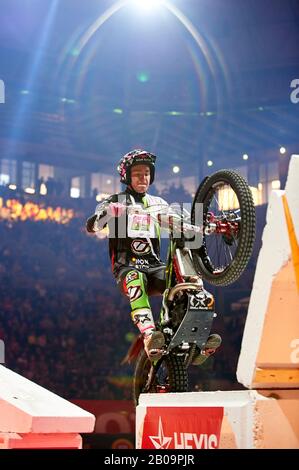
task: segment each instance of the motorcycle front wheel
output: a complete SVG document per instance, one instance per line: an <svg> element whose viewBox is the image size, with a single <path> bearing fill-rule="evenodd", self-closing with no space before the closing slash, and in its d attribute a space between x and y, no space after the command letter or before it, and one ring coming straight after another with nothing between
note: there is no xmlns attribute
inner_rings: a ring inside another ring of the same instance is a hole
<svg viewBox="0 0 299 470"><path fill-rule="evenodd" d="M152 369L152 364L144 350L142 351L137 359L135 369L133 381L133 397L135 405L138 406L139 397L141 393L156 393L179 392L184 392L188 391L188 380L187 371L182 358L171 354L162 358Z"/></svg>
<svg viewBox="0 0 299 470"><path fill-rule="evenodd" d="M195 268L209 283L220 286L226 286L236 281L241 275L246 267L251 256L255 239L255 209L251 191L245 179L233 170L220 170L204 180L197 190L192 206L191 217L192 223L196 223L196 210L202 211L203 231L202 246L192 250L192 254Z"/></svg>

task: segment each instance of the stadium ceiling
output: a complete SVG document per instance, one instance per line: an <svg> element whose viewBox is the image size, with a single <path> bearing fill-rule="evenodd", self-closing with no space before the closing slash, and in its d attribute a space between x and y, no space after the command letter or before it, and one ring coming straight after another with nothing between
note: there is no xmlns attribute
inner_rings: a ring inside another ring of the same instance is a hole
<svg viewBox="0 0 299 470"><path fill-rule="evenodd" d="M65 0L43 2L16 0L2 0L0 22L0 78L5 84L5 103L0 105L0 149L2 157L31 159L41 162L70 166L89 171L109 171L113 162L130 149L142 146L159 155L161 172L167 174L171 165L179 163L185 175L191 175L211 159L217 167L240 166L244 152L257 160L277 150L281 145L299 152L299 104L291 101L292 81L299 78L299 2L295 0L166 0L157 11L147 13L135 10L129 2Z"/></svg>

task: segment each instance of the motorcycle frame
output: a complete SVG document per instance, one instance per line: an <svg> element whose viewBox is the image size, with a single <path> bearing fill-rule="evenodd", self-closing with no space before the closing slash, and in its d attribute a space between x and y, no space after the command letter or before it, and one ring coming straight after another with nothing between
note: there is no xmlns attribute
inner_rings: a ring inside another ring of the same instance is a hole
<svg viewBox="0 0 299 470"><path fill-rule="evenodd" d="M166 289L163 295L162 305L160 313L160 321L161 329L164 334L170 334L170 341L164 354L168 354L175 351L180 354L185 353L192 349L192 345L197 346L200 350L204 349L206 343L210 333L214 317L216 316L214 309L214 297L204 289L201 276L195 271L193 263L191 250L184 246L184 237L177 242L173 238L170 232L170 240L168 248L166 271ZM175 333L168 327L171 323L169 312L168 302L173 301L176 295L185 291L188 298L187 308L183 318ZM179 282L173 285L173 273Z"/></svg>

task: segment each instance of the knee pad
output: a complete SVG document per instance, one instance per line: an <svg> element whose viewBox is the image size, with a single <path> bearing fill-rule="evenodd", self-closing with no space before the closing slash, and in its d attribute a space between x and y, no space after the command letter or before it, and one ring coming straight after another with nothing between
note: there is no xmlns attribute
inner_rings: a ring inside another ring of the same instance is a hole
<svg viewBox="0 0 299 470"><path fill-rule="evenodd" d="M132 311L137 309L144 308L150 308L150 306L146 286L147 288L147 283L146 276L142 273L136 270L130 270L126 275L124 281L124 287L126 291L130 301Z"/></svg>

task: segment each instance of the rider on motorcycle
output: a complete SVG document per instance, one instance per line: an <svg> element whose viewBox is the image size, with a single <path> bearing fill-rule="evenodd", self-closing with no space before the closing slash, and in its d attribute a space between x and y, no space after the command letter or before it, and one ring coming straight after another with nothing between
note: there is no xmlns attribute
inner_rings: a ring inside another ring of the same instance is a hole
<svg viewBox="0 0 299 470"><path fill-rule="evenodd" d="M120 181L126 185L125 191L113 195L103 201L96 207L95 214L87 220L86 228L90 232L96 232L102 229L108 224L109 230L109 251L113 273L122 292L129 297L131 308L131 316L143 337L145 350L150 360L155 360L161 357L162 349L165 343L164 336L162 332L156 330L152 312L148 296L162 294L165 289L165 265L160 258L160 227L158 223L152 223L149 216L142 214L126 214L126 206L137 204L145 208L155 205L165 209L168 205L166 201L159 197L149 195L147 191L155 176L155 164L156 156L144 150L138 149L129 152L122 157L117 168L120 175ZM221 344L221 338L217 335L211 335L206 345L205 354L196 359L201 363Z"/></svg>

